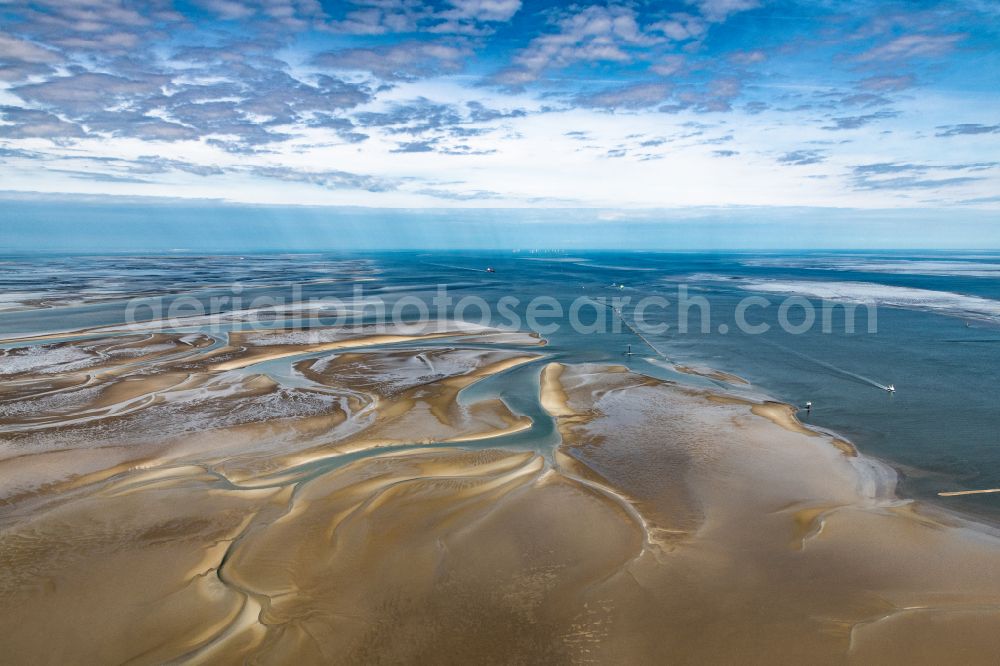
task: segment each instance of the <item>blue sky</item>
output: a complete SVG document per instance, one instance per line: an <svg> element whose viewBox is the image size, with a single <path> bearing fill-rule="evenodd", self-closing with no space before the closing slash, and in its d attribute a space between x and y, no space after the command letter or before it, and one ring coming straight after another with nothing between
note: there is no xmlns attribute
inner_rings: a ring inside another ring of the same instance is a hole
<svg viewBox="0 0 1000 666"><path fill-rule="evenodd" d="M1000 208L1000 3L990 0L938 2L719 0L578 3L484 0L413 1L213 0L118 2L110 0L0 1L0 189L18 201L27 193L117 197L163 197L262 205L396 208L594 209L611 218L644 220L652 210L685 211L707 207L924 211L914 220L984 220Z"/></svg>
<svg viewBox="0 0 1000 666"><path fill-rule="evenodd" d="M439 249L478 250L639 250L662 251L718 250L850 250L869 249L944 250L1000 247L1000 228L992 211L969 209L958 215L947 209L854 209L779 207L717 207L633 210L578 208L399 208L231 204L220 201L67 195L24 195L10 195L0 208L0 229L4 230L0 254L46 252L69 253L185 252L189 253L342 250L346 251Z"/></svg>

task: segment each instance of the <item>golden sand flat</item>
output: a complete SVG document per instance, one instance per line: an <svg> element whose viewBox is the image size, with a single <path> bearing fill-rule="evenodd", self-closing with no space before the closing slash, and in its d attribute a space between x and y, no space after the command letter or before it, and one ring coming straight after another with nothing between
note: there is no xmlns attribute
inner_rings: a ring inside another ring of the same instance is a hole
<svg viewBox="0 0 1000 666"><path fill-rule="evenodd" d="M849 445L800 425L787 406L698 390L606 366L546 364L539 375L539 403L554 420L561 441L554 450L511 444L533 424L491 394L465 401L461 393L479 382L539 361L538 340L476 331L473 346L400 336L319 341L273 335L270 340L235 336L216 350L171 336L57 343L35 350L1 397L0 591L5 661L13 663L860 663L993 663L1000 634L1000 540L984 531L895 499ZM255 366L284 358L301 380L289 386ZM116 360L106 354L117 343L129 351Z"/></svg>

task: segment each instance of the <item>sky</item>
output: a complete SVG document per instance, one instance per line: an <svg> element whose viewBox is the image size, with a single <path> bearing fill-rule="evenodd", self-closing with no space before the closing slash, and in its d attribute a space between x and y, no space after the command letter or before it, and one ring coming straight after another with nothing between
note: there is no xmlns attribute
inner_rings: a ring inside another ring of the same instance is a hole
<svg viewBox="0 0 1000 666"><path fill-rule="evenodd" d="M717 207L632 210L577 208L398 208L237 204L211 200L61 195L31 196L9 197L0 207L0 229L4 229L0 255L44 253L210 253L401 250L553 251L568 252L579 250L709 251L902 249L906 251L1000 249L1000 228L992 211L969 210L961 217L946 209L854 209L779 207Z"/></svg>
<svg viewBox="0 0 1000 666"><path fill-rule="evenodd" d="M995 0L908 1L854 0L699 0L569 3L523 0L251 0L0 0L0 198L9 245L25 244L40 201L66 215L66 196L124 206L179 200L269 206L396 210L511 210L505 220L531 225L529 210L566 210L560 222L703 220L718 212L757 219L761 210L816 211L822 220L853 219L845 211L883 212L859 217L897 230L899 210L909 211L914 245L995 242L1000 216L1000 3ZM936 224L966 229L950 238ZM771 229L774 243L788 234Z"/></svg>

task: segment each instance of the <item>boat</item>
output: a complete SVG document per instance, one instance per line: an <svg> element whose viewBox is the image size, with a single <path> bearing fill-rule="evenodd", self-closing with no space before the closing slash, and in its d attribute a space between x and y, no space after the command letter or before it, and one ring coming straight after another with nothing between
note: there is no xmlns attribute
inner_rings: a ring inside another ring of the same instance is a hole
<svg viewBox="0 0 1000 666"><path fill-rule="evenodd" d="M893 384L891 384L884 388L888 392L893 393L895 392L895 388Z"/></svg>
<svg viewBox="0 0 1000 666"><path fill-rule="evenodd" d="M491 266L486 268L486 272L491 273L495 273L495 269Z"/></svg>

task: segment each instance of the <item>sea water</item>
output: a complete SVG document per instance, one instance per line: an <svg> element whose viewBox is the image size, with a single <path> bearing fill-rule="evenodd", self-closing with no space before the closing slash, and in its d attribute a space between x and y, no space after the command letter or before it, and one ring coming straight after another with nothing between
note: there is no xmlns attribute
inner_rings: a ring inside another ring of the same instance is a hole
<svg viewBox="0 0 1000 666"><path fill-rule="evenodd" d="M128 256L9 256L0 259L0 338L121 324L126 318L131 298L155 299L165 310L179 299L195 299L224 313L263 295L282 301L335 297L349 304L362 288L364 297L381 299L388 309L414 297L430 304L445 286L450 302L428 311L454 317L459 301L480 301L488 307L465 306L462 318L498 325L510 324L499 312L500 299L517 299L522 328L528 328L525 307L538 297L550 297L562 308L563 317L545 317L547 346L537 349L554 361L620 363L650 375L738 392L752 392L813 409L798 414L804 422L848 437L863 454L889 463L900 473L899 495L927 500L995 524L1000 523L1000 493L939 498L938 492L1000 488L1000 254L979 252L923 253L806 253L758 254L512 251L508 252L422 252ZM484 390L503 397L517 411L541 420L533 403L523 397L538 374L529 366L492 380ZM747 379L751 388L671 371L677 365L718 369ZM793 330L804 321L803 299L814 307L818 321L801 331L783 329L778 312L789 295L797 297L785 314ZM858 305L854 330L848 332L843 312L834 308L827 331L820 320L823 304ZM736 311L753 295L761 299L745 311L752 325L768 324L768 332L746 332L737 323ZM510 438L518 447L534 436L551 446L551 423ZM307 323L309 319L287 312L269 323L276 326ZM669 305L648 308L640 318L635 305L651 297L665 298ZM566 315L576 301L583 330L570 324ZM678 308L687 299L688 328L681 331ZM667 324L665 332L640 327L641 338L629 326ZM602 305L618 298L618 313ZM411 306L400 310L411 319L416 310ZM708 302L705 323L699 304ZM189 329L205 328L195 319Z"/></svg>

